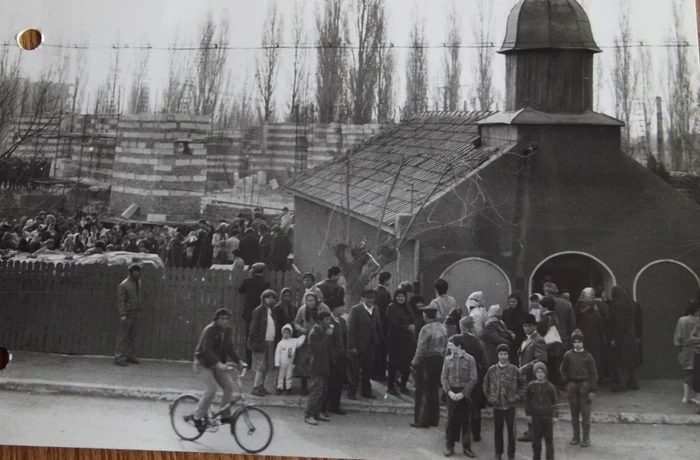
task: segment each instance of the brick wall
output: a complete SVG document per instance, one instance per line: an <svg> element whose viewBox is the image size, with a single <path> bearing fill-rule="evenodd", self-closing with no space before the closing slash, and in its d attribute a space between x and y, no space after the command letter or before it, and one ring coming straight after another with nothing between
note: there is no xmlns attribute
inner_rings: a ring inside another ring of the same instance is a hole
<svg viewBox="0 0 700 460"><path fill-rule="evenodd" d="M343 151L352 148L383 131L388 126L378 124L356 125L345 125L335 124L298 126L294 124L271 124L245 130L239 130L222 133L208 145L209 181L209 188L222 188L231 187L236 180L236 172L243 173L244 159L247 155L250 159L249 173L266 171L268 179L277 179L281 184L305 168L312 168L332 158Z"/></svg>
<svg viewBox="0 0 700 460"><path fill-rule="evenodd" d="M207 175L207 162L204 141L210 127L208 118L187 115L157 114L157 115L121 116L118 125L120 131L115 150L110 208L114 213L120 213L133 203L139 206L138 216L156 215L155 219L185 220L197 218L200 212L200 202L204 194ZM183 141L187 142L190 152L185 153Z"/></svg>

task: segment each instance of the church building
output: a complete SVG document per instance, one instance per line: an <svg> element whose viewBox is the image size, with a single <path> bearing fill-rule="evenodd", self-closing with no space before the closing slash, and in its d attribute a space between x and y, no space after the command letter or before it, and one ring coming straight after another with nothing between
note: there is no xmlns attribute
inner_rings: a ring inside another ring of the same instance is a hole
<svg viewBox="0 0 700 460"><path fill-rule="evenodd" d="M550 276L570 292L574 302L583 288L601 285L609 292L614 285L627 286L643 307L645 320L643 377L675 377L680 373L672 340L675 324L700 286L700 235L700 207L621 151L621 121L593 111L595 57L601 51L595 42L587 14L576 0L521 0L510 13L501 53L506 57L506 96L504 112L433 112L420 114L376 136L352 151L293 179L286 187L296 198L295 263L302 269L319 271L338 263L328 246L343 236L346 226L344 215L349 214L352 239L374 247L378 237L394 236L402 242L397 260L388 267L397 282L406 279L419 281L426 299L434 297L433 282L441 277L450 282L450 293L462 305L472 291L484 291L487 305L506 304L509 293L517 293L525 302L531 293L540 292L543 280Z"/></svg>

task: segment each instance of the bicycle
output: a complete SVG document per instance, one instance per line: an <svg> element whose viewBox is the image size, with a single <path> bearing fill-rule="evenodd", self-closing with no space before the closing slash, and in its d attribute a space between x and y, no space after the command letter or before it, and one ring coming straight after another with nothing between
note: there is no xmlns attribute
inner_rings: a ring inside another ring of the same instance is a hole
<svg viewBox="0 0 700 460"><path fill-rule="evenodd" d="M257 454L269 447L273 437L273 426L271 418L265 411L247 402L243 393L241 379L246 374L247 368L244 368L241 374L236 373L236 378L240 394L224 407L216 412L210 409L210 415L204 419L204 426L198 428L193 417L194 409L201 399L193 394L183 394L177 397L170 405L170 416L173 429L180 438L187 441L195 441L202 437L205 432L217 432L220 426L230 424L231 433L238 445L246 452L252 454ZM260 432L266 427L270 430L267 436L263 433L261 447L249 448L246 436L250 437ZM222 421L222 415L234 407L238 406L233 413L226 421ZM185 433L185 428L194 430L193 434ZM179 422L185 422L181 430L178 426ZM252 422L255 417L260 417L260 421ZM228 371L232 371L236 368L229 367Z"/></svg>

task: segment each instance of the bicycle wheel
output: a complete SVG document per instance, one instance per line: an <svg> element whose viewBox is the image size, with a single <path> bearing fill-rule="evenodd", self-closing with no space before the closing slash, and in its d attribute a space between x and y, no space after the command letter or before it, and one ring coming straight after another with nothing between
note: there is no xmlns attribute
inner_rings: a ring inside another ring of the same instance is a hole
<svg viewBox="0 0 700 460"><path fill-rule="evenodd" d="M171 424L176 434L182 439L188 441L194 441L200 438L205 433L199 431L195 425L192 416L199 401L199 398L193 395L186 394L180 396L171 404L170 411Z"/></svg>
<svg viewBox="0 0 700 460"><path fill-rule="evenodd" d="M236 413L235 417L231 425L231 432L238 445L246 452L252 454L256 454L266 449L271 443L273 436L273 426L272 421L268 414L259 408L250 406L240 408Z"/></svg>

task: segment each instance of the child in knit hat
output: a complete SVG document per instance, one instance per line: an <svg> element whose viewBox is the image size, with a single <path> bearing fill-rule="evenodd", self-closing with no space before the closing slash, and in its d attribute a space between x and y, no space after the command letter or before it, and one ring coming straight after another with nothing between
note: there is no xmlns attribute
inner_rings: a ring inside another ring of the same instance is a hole
<svg viewBox="0 0 700 460"><path fill-rule="evenodd" d="M539 362L534 365L534 370L535 380L529 383L525 392L525 411L529 421L532 425L532 438L533 460L541 460L542 446L542 438L545 438L546 456L546 460L554 460L553 431L554 418L558 417L557 400L557 391L553 384L547 381L547 366L543 363Z"/></svg>
<svg viewBox="0 0 700 460"><path fill-rule="evenodd" d="M560 373L567 389L572 421L573 433L573 438L570 444L588 448L590 442L590 424L591 406L594 393L597 389L598 377L595 362L591 354L584 349L584 337L581 331L576 329L571 336L573 349L566 352L561 364ZM583 440L581 441L580 430L581 424L583 428ZM579 419L580 415L582 423Z"/></svg>
<svg viewBox="0 0 700 460"><path fill-rule="evenodd" d="M290 396L291 391L293 372L293 366L296 350L303 345L306 339L306 335L302 335L297 338L292 338L292 327L289 323L282 327L282 338L276 347L275 356L275 366L278 370L277 385L277 394L280 396L283 392Z"/></svg>
<svg viewBox="0 0 700 460"><path fill-rule="evenodd" d="M489 368L483 383L483 391L486 398L493 406L494 424L494 435L496 455L495 460L501 460L504 452L503 429L505 423L508 433L508 459L513 460L515 456L516 445L515 440L515 405L522 396L525 390L526 383L524 374L519 372L519 368L509 362L510 348L507 344L499 344L497 348L498 362Z"/></svg>

